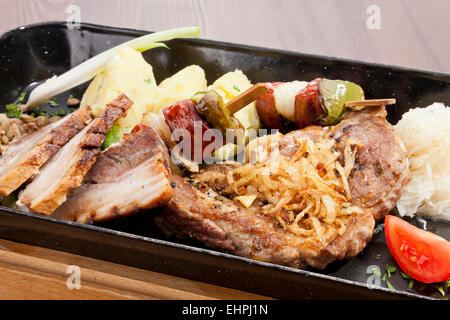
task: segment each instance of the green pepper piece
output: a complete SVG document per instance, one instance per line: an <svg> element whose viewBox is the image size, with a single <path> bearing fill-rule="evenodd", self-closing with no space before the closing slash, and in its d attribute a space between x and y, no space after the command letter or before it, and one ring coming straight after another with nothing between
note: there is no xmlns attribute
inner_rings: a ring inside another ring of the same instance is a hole
<svg viewBox="0 0 450 320"><path fill-rule="evenodd" d="M121 126L117 125L113 125L109 132L106 135L104 140L102 144L102 150L104 150L108 148L112 145L120 141L123 137L123 130Z"/></svg>
<svg viewBox="0 0 450 320"><path fill-rule="evenodd" d="M361 87L353 82L339 80L319 79L319 93L321 101L327 112L327 115L319 122L323 125L333 125L341 121L347 110L344 105L346 101L355 101L364 100L364 93Z"/></svg>
<svg viewBox="0 0 450 320"><path fill-rule="evenodd" d="M213 90L206 93L202 98L200 102L195 106L197 113L203 117L208 124L222 132L222 134L226 134L226 129L244 129L238 120L231 116L229 110L225 106L224 100L218 93Z"/></svg>

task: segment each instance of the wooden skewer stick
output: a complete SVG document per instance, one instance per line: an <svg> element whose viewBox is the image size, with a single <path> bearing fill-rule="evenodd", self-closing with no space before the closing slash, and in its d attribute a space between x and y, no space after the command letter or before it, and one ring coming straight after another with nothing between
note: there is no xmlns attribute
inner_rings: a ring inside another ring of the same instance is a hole
<svg viewBox="0 0 450 320"><path fill-rule="evenodd" d="M394 104L396 103L396 99L392 98L387 98L389 99L377 99L367 100L355 101L351 101L345 102L344 106L346 107L365 106L374 106L387 105Z"/></svg>
<svg viewBox="0 0 450 320"><path fill-rule="evenodd" d="M269 91L264 83L259 83L254 85L228 102L226 105L226 107L229 111L231 115L235 113L254 101L259 97L267 93Z"/></svg>

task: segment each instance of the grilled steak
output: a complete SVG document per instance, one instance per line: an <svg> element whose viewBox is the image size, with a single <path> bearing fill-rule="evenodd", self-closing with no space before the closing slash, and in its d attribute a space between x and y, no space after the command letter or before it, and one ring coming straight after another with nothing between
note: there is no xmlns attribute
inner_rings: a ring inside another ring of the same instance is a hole
<svg viewBox="0 0 450 320"><path fill-rule="evenodd" d="M109 148L100 155L92 168L86 175L82 185L71 191L66 202L61 205L51 216L58 218L85 223L105 221L120 216L129 215L143 209L149 209L166 203L172 194L172 189L170 185L170 171L168 167L168 152L163 142L152 128L142 126L140 130L132 134L120 143Z"/></svg>
<svg viewBox="0 0 450 320"><path fill-rule="evenodd" d="M330 128L310 127L290 133L280 139L280 154L288 157L293 154L298 146L295 140L306 136L312 140L327 139L335 139L334 148L340 152L343 160L346 139L358 140L363 146L358 147L355 164L348 180L353 205L359 205L363 210L347 219L345 232L323 246L319 247L306 241L307 237L292 233L279 225L274 218L263 214L261 204L256 201L248 208L228 198L234 193L227 183L226 172L241 164L208 166L199 174L186 178L174 177L176 187L172 198L163 210L155 216L155 224L169 236L191 237L204 243L208 246L232 252L238 255L258 260L302 268L309 266L321 269L334 260L353 257L362 251L373 235L375 220L384 216L395 204L399 197L399 191L409 179L408 165L403 145L394 135L392 127L385 119L384 108L351 113L338 125Z"/></svg>
<svg viewBox="0 0 450 320"><path fill-rule="evenodd" d="M19 203L25 206L32 211L40 214L49 215L66 200L67 195L71 189L80 186L85 175L95 162L98 155L101 151L101 146L106 134L111 128L114 123L121 117L125 115L127 110L131 107L132 103L126 95L122 94L111 103L107 105L104 111L54 155L42 168L39 174L26 188L19 196Z"/></svg>
<svg viewBox="0 0 450 320"><path fill-rule="evenodd" d="M238 203L222 196L211 188L194 179L187 179L177 176L173 176L173 181L176 185L171 201L155 215L155 223L166 235L180 238L191 237L204 243L209 247L218 248L242 256L262 261L285 265L298 268L304 268L308 265L318 268L323 268L333 260L353 257L363 249L371 238L374 227L374 220L370 212L366 211L354 219L348 221L346 232L335 239L333 243L323 248L318 252L305 242L306 237L301 237L283 229L270 218L262 214L257 204L247 209ZM187 182L192 180L192 184Z"/></svg>
<svg viewBox="0 0 450 320"><path fill-rule="evenodd" d="M86 126L91 118L90 113L88 108L83 108L74 112L68 116L55 123L47 125L31 134L24 136L17 141L8 146L7 150L0 159L0 195L8 195L12 192L17 189L32 176L38 173L39 168L46 162L63 146Z"/></svg>

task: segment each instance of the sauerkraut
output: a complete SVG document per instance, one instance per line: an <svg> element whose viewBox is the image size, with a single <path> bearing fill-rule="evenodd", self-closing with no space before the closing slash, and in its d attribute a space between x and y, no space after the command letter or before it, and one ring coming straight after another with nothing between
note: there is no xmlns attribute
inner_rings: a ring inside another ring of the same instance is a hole
<svg viewBox="0 0 450 320"><path fill-rule="evenodd" d="M425 108L415 108L404 114L402 118L395 127L396 133L404 143L407 150L412 179L404 189L397 205L400 215L405 216L412 216L416 214L450 221L450 108L441 103L435 103Z"/></svg>

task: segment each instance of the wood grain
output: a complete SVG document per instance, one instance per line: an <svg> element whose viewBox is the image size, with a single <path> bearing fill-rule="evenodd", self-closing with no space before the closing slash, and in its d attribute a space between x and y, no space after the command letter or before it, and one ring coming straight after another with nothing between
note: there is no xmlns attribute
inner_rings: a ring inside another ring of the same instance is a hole
<svg viewBox="0 0 450 320"><path fill-rule="evenodd" d="M186 299L190 300L205 299L267 299L266 297L231 289L202 283L149 271L98 260L48 249L4 240L0 240L0 299ZM66 283L70 274L66 273L68 265L77 265L80 269L81 289L68 289Z"/></svg>
<svg viewBox="0 0 450 320"><path fill-rule="evenodd" d="M441 72L450 73L450 60L448 56L450 45L448 40L450 0L323 0L319 1L299 0L123 0L0 0L0 33L19 26L44 21L66 20L70 16L66 11L69 5L78 5L81 11L81 20L85 22L155 31L186 25L200 25L204 38L255 45L274 48L402 66ZM368 5L379 5L381 15L381 30L369 30L365 24L369 15L366 12Z"/></svg>

